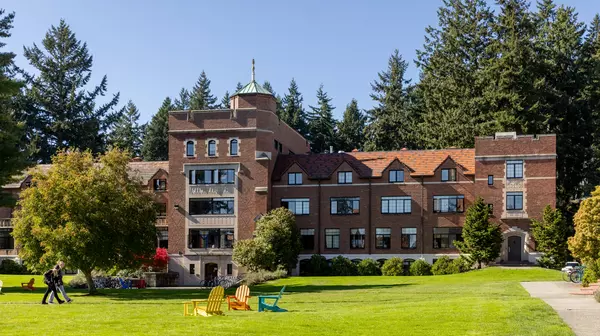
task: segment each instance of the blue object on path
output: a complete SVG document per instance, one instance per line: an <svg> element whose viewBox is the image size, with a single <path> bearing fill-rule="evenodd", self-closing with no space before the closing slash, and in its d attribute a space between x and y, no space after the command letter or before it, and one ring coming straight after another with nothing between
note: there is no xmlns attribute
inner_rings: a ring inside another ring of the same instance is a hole
<svg viewBox="0 0 600 336"><path fill-rule="evenodd" d="M284 285L283 287L278 295L264 295L258 296L258 312L261 312L265 310L269 310L275 312L287 312L287 310L279 307L277 304L279 300L282 296L286 287ZM271 304L269 304L265 301L268 299L272 299L276 300Z"/></svg>
<svg viewBox="0 0 600 336"><path fill-rule="evenodd" d="M119 278L119 281L122 289L131 289L131 281L129 280L124 280L123 278Z"/></svg>

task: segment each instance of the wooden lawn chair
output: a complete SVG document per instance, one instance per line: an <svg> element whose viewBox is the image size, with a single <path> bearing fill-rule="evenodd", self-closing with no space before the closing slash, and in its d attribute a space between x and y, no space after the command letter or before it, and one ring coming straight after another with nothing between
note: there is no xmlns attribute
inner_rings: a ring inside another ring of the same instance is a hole
<svg viewBox="0 0 600 336"><path fill-rule="evenodd" d="M28 283L21 283L22 288L28 290L33 291L35 290L34 285L35 279L33 278L32 277Z"/></svg>
<svg viewBox="0 0 600 336"><path fill-rule="evenodd" d="M248 301L250 297L250 290L247 285L243 285L238 287L236 291L235 295L228 295L227 298L228 306L228 310L251 310L249 304L248 306Z"/></svg>
<svg viewBox="0 0 600 336"><path fill-rule="evenodd" d="M287 310L279 307L277 304L279 300L282 296L286 287L287 286L283 286L283 287L278 295L264 295L258 296L259 304L258 311L261 312L265 310L269 310L275 312L286 312ZM269 304L265 301L268 299L272 299L276 300L271 304Z"/></svg>
<svg viewBox="0 0 600 336"><path fill-rule="evenodd" d="M221 308L222 303L224 299L224 287L218 286L212 289L209 295L208 299L192 300L188 302L184 302L184 316L194 315L195 316L201 315L206 317L216 315L223 315ZM189 311L189 306L193 304L193 311L191 314ZM198 305L204 303L206 305Z"/></svg>

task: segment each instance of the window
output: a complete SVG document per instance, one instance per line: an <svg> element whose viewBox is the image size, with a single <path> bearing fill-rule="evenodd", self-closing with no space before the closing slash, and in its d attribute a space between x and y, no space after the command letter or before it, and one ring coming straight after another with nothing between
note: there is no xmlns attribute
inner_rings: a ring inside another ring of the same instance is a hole
<svg viewBox="0 0 600 336"><path fill-rule="evenodd" d="M302 180L302 173L288 173L288 184L291 185L300 185L303 183Z"/></svg>
<svg viewBox="0 0 600 336"><path fill-rule="evenodd" d="M404 249L415 249L417 244L417 229L415 228L402 228L401 231L401 248Z"/></svg>
<svg viewBox="0 0 600 336"><path fill-rule="evenodd" d="M154 191L166 191L167 189L166 187L167 183L166 179L154 179Z"/></svg>
<svg viewBox="0 0 600 336"><path fill-rule="evenodd" d="M360 198L357 197L353 198L330 198L331 204L331 214L341 215L354 214L359 214Z"/></svg>
<svg viewBox="0 0 600 336"><path fill-rule="evenodd" d="M458 195L454 196L434 196L434 205L433 212L442 213L459 213L464 211L464 195Z"/></svg>
<svg viewBox="0 0 600 336"><path fill-rule="evenodd" d="M325 229L325 248L330 249L339 249L340 235L340 230L338 229Z"/></svg>
<svg viewBox="0 0 600 336"><path fill-rule="evenodd" d="M404 182L404 171L402 170L390 170L389 173L389 182Z"/></svg>
<svg viewBox="0 0 600 336"><path fill-rule="evenodd" d="M196 199L189 199L189 211L188 209L190 215L206 215L229 214L234 214L234 198L198 198Z"/></svg>
<svg viewBox="0 0 600 336"><path fill-rule="evenodd" d="M433 228L434 237L433 244L433 249L448 248L454 248L454 241L462 241L462 228Z"/></svg>
<svg viewBox="0 0 600 336"><path fill-rule="evenodd" d="M190 264L189 271L190 274L194 275L195 273L195 264Z"/></svg>
<svg viewBox="0 0 600 336"><path fill-rule="evenodd" d="M523 193L521 192L508 192L506 193L507 197L506 204L506 209L509 210L522 210L523 208Z"/></svg>
<svg viewBox="0 0 600 336"><path fill-rule="evenodd" d="M300 229L301 241L303 249L304 250L314 250L315 234L315 229Z"/></svg>
<svg viewBox="0 0 600 336"><path fill-rule="evenodd" d="M454 168L451 168L447 169L442 169L441 181L443 182L450 181L456 181L456 169Z"/></svg>
<svg viewBox="0 0 600 336"><path fill-rule="evenodd" d="M307 198L301 198L297 199L282 199L281 202L281 206L286 208L290 210L293 214L298 215L308 215L309 213L309 199Z"/></svg>
<svg viewBox="0 0 600 336"><path fill-rule="evenodd" d="M353 249L364 249L365 247L365 229L363 228L357 228L353 229L350 229L350 248Z"/></svg>
<svg viewBox="0 0 600 336"><path fill-rule="evenodd" d="M390 249L391 237L391 229L389 228L376 228L376 248L379 249Z"/></svg>
<svg viewBox="0 0 600 336"><path fill-rule="evenodd" d="M226 248L228 249L233 247L234 239L234 229L189 229L188 244L189 248Z"/></svg>
<svg viewBox="0 0 600 336"><path fill-rule="evenodd" d="M493 185L494 181L494 179L493 175L488 175L488 180L487 180L488 185L491 185L489 186Z"/></svg>
<svg viewBox="0 0 600 336"><path fill-rule="evenodd" d="M384 214L411 214L411 197L381 197L381 212Z"/></svg>
<svg viewBox="0 0 600 336"><path fill-rule="evenodd" d="M227 275L232 275L233 273L233 265L231 264L227 264Z"/></svg>
<svg viewBox="0 0 600 336"><path fill-rule="evenodd" d="M352 182L352 172L338 172L338 183L341 184L351 184Z"/></svg>
<svg viewBox="0 0 600 336"><path fill-rule="evenodd" d="M156 207L157 217L166 217L167 215L167 204L165 203L156 203L155 205Z"/></svg>
<svg viewBox="0 0 600 336"><path fill-rule="evenodd" d="M238 154L238 140L236 139L231 139L230 142L229 147L230 145L230 151L229 151L231 156L237 156Z"/></svg>
<svg viewBox="0 0 600 336"><path fill-rule="evenodd" d="M208 156L216 156L217 154L216 145L216 141L214 140L209 140L208 143Z"/></svg>
<svg viewBox="0 0 600 336"><path fill-rule="evenodd" d="M14 249L14 240L12 236L11 235L12 229L0 228L0 250L3 249Z"/></svg>
<svg viewBox="0 0 600 336"><path fill-rule="evenodd" d="M194 156L194 141L187 141L186 146L186 156L190 157Z"/></svg>
<svg viewBox="0 0 600 336"><path fill-rule="evenodd" d="M159 229L158 229L157 233L158 247L161 248L168 248L168 230L166 229L161 229L163 228Z"/></svg>
<svg viewBox="0 0 600 336"><path fill-rule="evenodd" d="M235 184L235 169L213 169L211 170L194 170L190 171L189 176L189 185L200 184Z"/></svg>
<svg viewBox="0 0 600 336"><path fill-rule="evenodd" d="M509 160L507 161L506 162L506 172L507 178L523 178L523 161L521 160Z"/></svg>

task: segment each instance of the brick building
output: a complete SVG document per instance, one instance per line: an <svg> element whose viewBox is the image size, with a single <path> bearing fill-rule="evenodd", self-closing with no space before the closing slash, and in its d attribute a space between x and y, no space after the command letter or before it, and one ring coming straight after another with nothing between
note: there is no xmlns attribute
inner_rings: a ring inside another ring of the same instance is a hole
<svg viewBox="0 0 600 336"><path fill-rule="evenodd" d="M309 154L309 142L276 116L276 99L253 79L232 97L229 109L194 111L170 111L169 116L169 162L131 162L132 172L142 174L149 191L157 192L157 202L164 204L159 223L160 232L157 244L168 248L171 257L170 270L180 272L180 285L193 285L218 275L238 274L238 269L231 259L233 243L238 240L252 238L256 220L273 208L284 206L296 213L297 225L301 232L304 249L300 256L300 266L315 252L330 258L341 255L354 259L372 258L378 260L399 256L408 263L419 258L432 262L441 255L459 256L453 242L461 237L465 209L480 195L493 209L493 221L502 224L504 240L500 262L535 262L538 256L529 232L530 218L540 218L545 205L555 205L556 173L556 139L555 135L519 136L513 133L499 133L494 136L475 138L475 148L438 150ZM3 232L10 230L10 211L0 210L0 258L16 254L11 242L3 243ZM26 186L27 176L18 185L4 186L16 192Z"/></svg>

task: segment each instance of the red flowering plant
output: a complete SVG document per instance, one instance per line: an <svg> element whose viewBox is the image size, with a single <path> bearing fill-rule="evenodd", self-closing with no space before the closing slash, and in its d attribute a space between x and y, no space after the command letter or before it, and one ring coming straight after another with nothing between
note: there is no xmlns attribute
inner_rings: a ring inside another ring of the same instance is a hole
<svg viewBox="0 0 600 336"><path fill-rule="evenodd" d="M167 249L163 248L156 248L156 252L155 252L154 256L147 258L143 265L143 269L146 271L166 271L169 259L168 252L167 254Z"/></svg>

